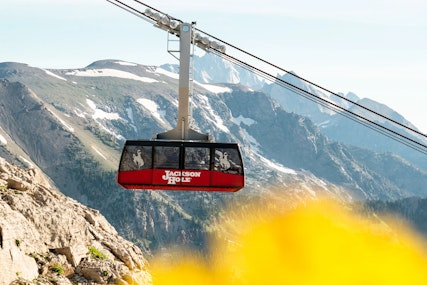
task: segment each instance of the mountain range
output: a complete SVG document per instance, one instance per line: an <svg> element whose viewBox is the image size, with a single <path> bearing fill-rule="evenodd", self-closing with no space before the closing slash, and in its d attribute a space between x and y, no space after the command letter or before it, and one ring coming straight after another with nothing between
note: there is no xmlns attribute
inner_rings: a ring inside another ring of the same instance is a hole
<svg viewBox="0 0 427 285"><path fill-rule="evenodd" d="M273 196L281 197L289 206L305 199L315 199L325 196L344 201L373 200L392 200L415 196L426 197L427 173L424 157L412 156L380 146L381 140L374 148L371 143L346 136L347 127L340 118L306 102L302 103L299 97L265 83L252 75L219 61L210 64L209 58L203 58L195 69L194 91L191 100L193 128L212 135L216 141L239 142L245 162L246 188L235 194L151 191L130 191L119 188L115 180L122 147L126 139L147 139L176 125L178 78L174 65L150 66L116 60L101 60L79 69L42 69L21 63L5 62L0 64L0 155L10 162L43 171L61 192L92 208L99 210L121 234L148 252L160 249L176 243L198 248L204 248L210 232L214 231L210 225L224 210L229 203L236 203L240 207L253 200L261 201ZM310 106L310 113L298 108L305 105ZM221 78L222 82L211 82L212 78ZM382 106L378 102L368 101L376 106ZM350 98L357 99L355 94L347 94ZM223 77L216 76L222 68ZM405 124L409 123L398 117Z"/></svg>
<svg viewBox="0 0 427 285"><path fill-rule="evenodd" d="M325 104L321 105L315 98L320 98L371 120L396 132L404 135L416 141L427 144L427 139L411 132L404 128L382 118L359 107L362 106L400 123L405 126L417 130L415 126L396 111L381 103L367 98L362 98L351 92L344 94L340 92L333 92L326 88L315 85L291 71L282 75L278 74L277 78L287 84L275 84L255 75L250 71L241 67L231 64L217 56L208 53L201 57L194 57L194 79L199 82L208 83L237 83L251 88L255 90L260 90L270 96L276 101L288 112L292 112L309 118L331 140L360 147L378 152L388 152L395 153L421 168L427 171L427 161L424 154L412 150L407 146L388 137L353 120L339 113ZM161 66L168 70L176 72L180 69L177 65L168 65ZM301 91L306 91L313 95L311 98Z"/></svg>

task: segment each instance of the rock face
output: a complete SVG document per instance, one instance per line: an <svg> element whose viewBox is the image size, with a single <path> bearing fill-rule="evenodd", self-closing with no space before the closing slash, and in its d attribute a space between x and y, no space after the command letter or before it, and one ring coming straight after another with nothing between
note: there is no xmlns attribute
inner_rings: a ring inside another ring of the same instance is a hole
<svg viewBox="0 0 427 285"><path fill-rule="evenodd" d="M147 263L140 249L133 244L123 239L99 212L84 206L58 192L50 186L42 174L34 169L25 170L9 164L1 157L0 160L0 285L4 285L16 282L31 281L35 284L64 284L89 283L108 284L112 283L125 284L136 282L140 284L151 284L151 277L147 270Z"/></svg>

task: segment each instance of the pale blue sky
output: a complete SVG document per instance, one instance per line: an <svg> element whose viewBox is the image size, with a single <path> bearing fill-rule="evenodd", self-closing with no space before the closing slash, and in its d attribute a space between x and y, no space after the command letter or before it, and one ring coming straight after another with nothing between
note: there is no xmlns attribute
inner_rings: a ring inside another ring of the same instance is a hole
<svg viewBox="0 0 427 285"><path fill-rule="evenodd" d="M335 92L354 92L360 97L367 97L388 105L402 114L424 132L427 132L427 2L423 0L360 0L356 1L334 0L295 0L231 1L219 0L213 1L143 0L147 4L184 21L197 21L198 28L242 48ZM141 19L120 9L104 0L0 0L0 61L16 61L43 68L79 68L101 59L119 59L143 64L158 65L175 61L166 51L166 32L155 28Z"/></svg>

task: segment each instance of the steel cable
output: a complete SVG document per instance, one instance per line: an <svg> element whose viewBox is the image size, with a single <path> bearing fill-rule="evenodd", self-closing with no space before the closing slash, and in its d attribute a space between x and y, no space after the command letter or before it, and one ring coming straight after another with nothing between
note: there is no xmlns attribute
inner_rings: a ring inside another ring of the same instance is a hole
<svg viewBox="0 0 427 285"><path fill-rule="evenodd" d="M363 125L409 147L422 153L427 155L427 145L391 129L361 115L351 111L335 103L320 97L310 92L292 84L280 78L228 54L214 50L210 50L210 52L251 72L260 76L309 100L325 107L337 113ZM352 104L366 111L425 138L427 138L427 135L413 128L407 126L393 119L379 113L347 98L310 81L274 64L210 34L199 29L195 28L195 30L240 52L267 65L277 69L297 78L328 93ZM106 0L109 2L138 16L147 18L144 13L118 0ZM182 23L184 22L158 10L138 0L132 0L135 2L164 15L178 22Z"/></svg>

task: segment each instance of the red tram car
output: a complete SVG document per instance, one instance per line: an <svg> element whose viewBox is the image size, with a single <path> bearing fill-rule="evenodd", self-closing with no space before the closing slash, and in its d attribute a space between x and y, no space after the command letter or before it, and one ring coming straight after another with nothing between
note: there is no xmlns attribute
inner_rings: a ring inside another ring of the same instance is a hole
<svg viewBox="0 0 427 285"><path fill-rule="evenodd" d="M235 192L244 187L244 167L238 144L234 143L224 143L177 141L145 140L137 140L133 141L126 141L121 158L117 180L118 184L127 189L174 190L208 191Z"/></svg>

